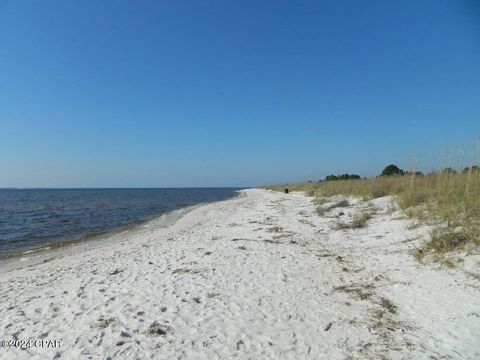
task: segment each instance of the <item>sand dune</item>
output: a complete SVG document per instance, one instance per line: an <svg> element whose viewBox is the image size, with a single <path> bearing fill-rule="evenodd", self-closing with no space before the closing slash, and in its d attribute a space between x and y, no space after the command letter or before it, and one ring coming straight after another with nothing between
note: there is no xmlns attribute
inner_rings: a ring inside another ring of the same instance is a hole
<svg viewBox="0 0 480 360"><path fill-rule="evenodd" d="M173 359L449 359L480 359L480 291L479 258L470 256L461 269L442 269L437 266L419 264L409 252L428 234L428 226L411 227L412 221L391 210L389 198L379 198L370 205L350 198L351 206L331 209L322 216L317 215L311 199L297 193L283 194L262 190L243 190L243 197L197 207L167 227L153 224L136 231L90 247L77 247L34 265L28 263L0 269L0 332L2 339L43 340L42 347L0 349L0 359ZM374 213L366 227L355 229L341 228L337 225L367 207ZM61 347L53 347L52 340L61 340Z"/></svg>

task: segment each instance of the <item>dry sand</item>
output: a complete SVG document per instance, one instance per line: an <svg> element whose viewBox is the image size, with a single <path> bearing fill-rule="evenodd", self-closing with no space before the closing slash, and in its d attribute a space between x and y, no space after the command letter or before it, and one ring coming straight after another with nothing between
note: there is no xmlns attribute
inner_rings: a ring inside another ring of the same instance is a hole
<svg viewBox="0 0 480 360"><path fill-rule="evenodd" d="M154 222L135 231L116 235L114 239L90 246L75 247L36 264L26 261L0 268L0 339L62 340L59 348L0 349L0 359L326 359L480 359L480 292L479 257L471 256L458 269L445 269L435 265L420 265L410 253L429 234L428 226L415 226L398 211L392 212L389 197L373 200L376 211L365 227L357 229L338 229L338 222L344 222L369 204L352 199L349 207L332 209L321 216L317 215L312 200L298 193L283 194L262 190L243 190L243 197L197 207L168 226L160 226Z"/></svg>

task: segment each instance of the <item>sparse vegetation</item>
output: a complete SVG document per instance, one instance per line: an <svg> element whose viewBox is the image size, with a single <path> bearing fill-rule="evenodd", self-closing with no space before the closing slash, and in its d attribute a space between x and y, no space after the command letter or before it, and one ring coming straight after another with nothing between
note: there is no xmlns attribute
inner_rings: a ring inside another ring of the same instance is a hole
<svg viewBox="0 0 480 360"><path fill-rule="evenodd" d="M446 253L451 253L460 250L466 250L467 247L473 245L477 247L480 245L480 242L478 238L478 233L469 233L469 231L461 228L456 229L446 226L448 227L440 227L436 228L432 231L431 238L422 248L417 250L417 258L422 259L425 255L432 254L435 259L448 265L452 262L443 258Z"/></svg>
<svg viewBox="0 0 480 360"><path fill-rule="evenodd" d="M379 305L383 307L385 309L390 313L395 315L398 314L398 308L391 300L384 297L383 296L380 300Z"/></svg>
<svg viewBox="0 0 480 360"><path fill-rule="evenodd" d="M344 207L350 206L348 200L343 199L329 206L325 207L319 206L316 210L318 215L321 216L322 216L329 211L335 208Z"/></svg>
<svg viewBox="0 0 480 360"><path fill-rule="evenodd" d="M356 229L361 228L366 226L369 219L370 220L372 216L371 212L365 211L361 211L356 213L355 213L351 221L352 222L345 223L347 222L339 222L337 225L337 229Z"/></svg>
<svg viewBox="0 0 480 360"><path fill-rule="evenodd" d="M342 207L348 207L349 205L349 204L348 200L343 199L338 202L335 203L330 206L329 205L329 209L332 209Z"/></svg>
<svg viewBox="0 0 480 360"><path fill-rule="evenodd" d="M365 227L369 219L371 219L371 214L368 212L362 211L360 212L355 214L352 221L351 226L353 228L358 228Z"/></svg>
<svg viewBox="0 0 480 360"><path fill-rule="evenodd" d="M446 168L440 171L422 175L417 172L406 173L394 165L389 165L382 172L383 176L368 179L336 181L326 181L314 183L288 185L292 191L310 191L310 195L315 196L317 203L325 202L327 198L335 195L356 196L367 200L389 195L393 196L400 207L408 216L429 221L434 227L431 238L419 251L419 259L431 254L437 259L442 256L461 250L480 249L480 171L478 165L465 168L461 171L457 171L451 168ZM361 224L360 218L355 222ZM268 189L276 190L275 186Z"/></svg>

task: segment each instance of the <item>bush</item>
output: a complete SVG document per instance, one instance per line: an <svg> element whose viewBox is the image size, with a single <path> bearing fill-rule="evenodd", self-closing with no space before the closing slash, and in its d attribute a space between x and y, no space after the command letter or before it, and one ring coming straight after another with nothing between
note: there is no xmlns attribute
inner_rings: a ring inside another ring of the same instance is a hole
<svg viewBox="0 0 480 360"><path fill-rule="evenodd" d="M393 164L391 164L386 167L385 167L380 176L394 176L403 175L404 173L404 171Z"/></svg>

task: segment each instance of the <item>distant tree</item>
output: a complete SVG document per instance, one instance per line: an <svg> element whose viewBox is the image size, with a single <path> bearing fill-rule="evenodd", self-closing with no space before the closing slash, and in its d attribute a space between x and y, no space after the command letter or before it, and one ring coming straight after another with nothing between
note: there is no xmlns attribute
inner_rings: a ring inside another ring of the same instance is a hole
<svg viewBox="0 0 480 360"><path fill-rule="evenodd" d="M358 175L354 174L343 174L339 175L328 175L325 179L325 181L344 180L354 179L358 179L362 178Z"/></svg>
<svg viewBox="0 0 480 360"><path fill-rule="evenodd" d="M456 174L456 172L453 168L449 167L444 169L443 170L442 172L444 173L451 174Z"/></svg>
<svg viewBox="0 0 480 360"><path fill-rule="evenodd" d="M327 176L326 176L325 180L328 181L338 180L338 177L334 175L329 175Z"/></svg>
<svg viewBox="0 0 480 360"><path fill-rule="evenodd" d="M473 166L469 168L470 167L465 167L462 171L462 173L466 173L470 171L473 172L479 171L480 169L480 167L476 165L473 165Z"/></svg>
<svg viewBox="0 0 480 360"><path fill-rule="evenodd" d="M404 173L404 171L393 164L391 164L386 167L385 167L380 176L396 176L403 175Z"/></svg>
<svg viewBox="0 0 480 360"><path fill-rule="evenodd" d="M420 176L424 176L424 175L421 171L417 171L415 172L405 172L402 174L407 175L413 175Z"/></svg>

